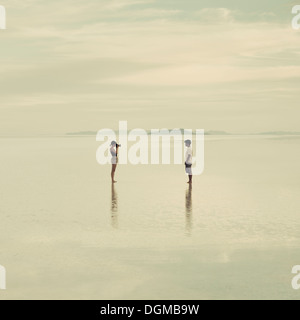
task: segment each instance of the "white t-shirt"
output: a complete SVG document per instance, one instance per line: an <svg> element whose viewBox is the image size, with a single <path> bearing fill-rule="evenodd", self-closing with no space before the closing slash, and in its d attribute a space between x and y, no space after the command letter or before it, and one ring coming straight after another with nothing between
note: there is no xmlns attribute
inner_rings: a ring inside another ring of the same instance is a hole
<svg viewBox="0 0 300 320"><path fill-rule="evenodd" d="M192 164L192 158L193 154L192 149L191 147L187 147L186 153L185 156L185 162L188 164ZM188 159L189 156L189 161Z"/></svg>

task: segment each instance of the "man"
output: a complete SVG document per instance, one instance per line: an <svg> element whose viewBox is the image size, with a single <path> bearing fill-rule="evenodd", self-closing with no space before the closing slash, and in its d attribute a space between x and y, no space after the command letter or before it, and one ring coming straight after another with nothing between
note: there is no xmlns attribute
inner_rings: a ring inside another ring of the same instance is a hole
<svg viewBox="0 0 300 320"><path fill-rule="evenodd" d="M185 146L187 147L185 157L185 168L187 175L188 173L189 179L188 184L192 184L192 160L193 155L191 145L191 140L185 140Z"/></svg>

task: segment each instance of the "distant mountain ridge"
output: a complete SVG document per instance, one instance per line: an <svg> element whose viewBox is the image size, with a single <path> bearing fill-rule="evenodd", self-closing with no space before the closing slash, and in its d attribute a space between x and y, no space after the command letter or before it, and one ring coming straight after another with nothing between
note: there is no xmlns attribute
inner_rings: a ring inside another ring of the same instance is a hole
<svg viewBox="0 0 300 320"><path fill-rule="evenodd" d="M293 132L277 131L273 131L269 132L265 132L259 133L261 135L300 135L300 132Z"/></svg>
<svg viewBox="0 0 300 320"><path fill-rule="evenodd" d="M205 135L282 135L280 136L289 135L300 135L300 132L279 131L262 132L258 133L245 133L241 134L229 133L224 131L208 130L210 131L205 131ZM93 136L97 135L98 131L80 131L78 132L74 132L66 133L67 136ZM151 130L146 130L147 135L151 134ZM119 130L115 130L115 134L120 134ZM184 133L184 129L178 129L182 132L180 133L183 134ZM173 129L168 129L170 133ZM141 131L140 133L141 135L145 132ZM131 131L129 130L128 129L127 134ZM195 134L194 131L193 134Z"/></svg>

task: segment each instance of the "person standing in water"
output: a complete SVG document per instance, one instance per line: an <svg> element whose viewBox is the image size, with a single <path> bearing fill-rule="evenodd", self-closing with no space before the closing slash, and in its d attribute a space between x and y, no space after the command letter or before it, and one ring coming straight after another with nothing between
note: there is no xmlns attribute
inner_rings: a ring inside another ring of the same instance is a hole
<svg viewBox="0 0 300 320"><path fill-rule="evenodd" d="M192 160L193 154L191 144L191 140L185 140L185 145L187 148L185 156L185 170L189 177L189 181L186 183L192 184Z"/></svg>
<svg viewBox="0 0 300 320"><path fill-rule="evenodd" d="M117 143L116 141L112 141L110 147L110 152L112 157L111 161L112 165L111 175L112 183L116 183L115 179L114 178L117 165L118 161L118 148L120 147Z"/></svg>

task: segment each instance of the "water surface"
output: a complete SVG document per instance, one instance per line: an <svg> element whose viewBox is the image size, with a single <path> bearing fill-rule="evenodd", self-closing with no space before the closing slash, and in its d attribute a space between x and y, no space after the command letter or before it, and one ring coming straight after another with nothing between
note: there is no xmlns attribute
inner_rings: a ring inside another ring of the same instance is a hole
<svg viewBox="0 0 300 320"><path fill-rule="evenodd" d="M7 269L7 291L0 291L0 299L172 299L299 299L300 291L295 291L291 288L292 266L300 263L300 224L299 207L300 175L299 168L300 158L299 137L268 137L264 136L224 137L206 137L204 175L194 178L193 188L188 187L183 167L175 165L135 166L118 166L116 178L119 182L112 188L110 181L110 168L96 164L95 156L97 145L94 137L16 138L1 138L0 192L1 196L0 263Z"/></svg>

